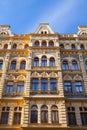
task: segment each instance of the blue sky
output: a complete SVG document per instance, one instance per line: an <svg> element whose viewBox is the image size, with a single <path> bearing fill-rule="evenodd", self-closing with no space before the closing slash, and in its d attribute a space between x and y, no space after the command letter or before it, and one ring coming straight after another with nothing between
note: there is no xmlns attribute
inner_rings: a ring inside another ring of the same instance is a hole
<svg viewBox="0 0 87 130"><path fill-rule="evenodd" d="M64 34L67 33L76 33L77 31L77 26L82 25L87 25L87 0L0 0L0 24L2 25L7 24L5 25L10 25L11 27L12 32L17 34L21 33L19 34L34 32L36 29L39 23L49 23L53 30L56 32Z"/></svg>

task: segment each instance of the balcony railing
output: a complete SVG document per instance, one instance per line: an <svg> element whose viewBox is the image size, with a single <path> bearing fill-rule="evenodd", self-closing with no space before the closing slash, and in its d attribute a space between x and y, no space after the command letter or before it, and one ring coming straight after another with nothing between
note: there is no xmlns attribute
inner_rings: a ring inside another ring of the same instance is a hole
<svg viewBox="0 0 87 130"><path fill-rule="evenodd" d="M58 94L59 93L58 90L30 90L30 94L32 95L41 94Z"/></svg>

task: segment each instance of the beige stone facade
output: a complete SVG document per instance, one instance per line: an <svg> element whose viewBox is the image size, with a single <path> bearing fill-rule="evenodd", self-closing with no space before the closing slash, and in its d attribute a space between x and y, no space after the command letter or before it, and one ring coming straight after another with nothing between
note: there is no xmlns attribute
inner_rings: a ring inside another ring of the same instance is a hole
<svg viewBox="0 0 87 130"><path fill-rule="evenodd" d="M35 32L27 34L15 34L10 31L10 26L6 25L1 25L0 28L0 130L14 129L15 130L41 129L66 130L70 129L71 130L80 129L82 130L87 129L87 26L79 26L77 34L62 34L56 33L50 28L49 24L45 23L40 23Z"/></svg>

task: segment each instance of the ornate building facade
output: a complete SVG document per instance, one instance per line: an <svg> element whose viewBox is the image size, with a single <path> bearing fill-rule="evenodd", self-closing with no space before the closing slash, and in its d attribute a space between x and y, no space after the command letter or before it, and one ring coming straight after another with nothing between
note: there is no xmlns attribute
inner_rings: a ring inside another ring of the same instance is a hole
<svg viewBox="0 0 87 130"><path fill-rule="evenodd" d="M10 26L6 25L1 25L0 28L0 130L14 129L15 130L26 130L30 129L31 130L40 129L71 130L82 130L87 129L87 26L79 26L77 34L63 34L55 33L46 22L38 25L38 27L35 32L27 34L13 34L10 29Z"/></svg>

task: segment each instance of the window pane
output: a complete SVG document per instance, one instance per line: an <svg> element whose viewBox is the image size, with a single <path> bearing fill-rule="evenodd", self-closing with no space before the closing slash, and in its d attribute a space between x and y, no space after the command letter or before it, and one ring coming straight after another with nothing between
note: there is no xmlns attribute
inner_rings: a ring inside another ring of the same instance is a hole
<svg viewBox="0 0 87 130"><path fill-rule="evenodd" d="M69 69L68 64L68 62L67 61L63 61L62 66L63 71L64 70L68 70Z"/></svg>
<svg viewBox="0 0 87 130"><path fill-rule="evenodd" d="M73 112L68 112L68 121L69 125L76 125L76 119L74 111L73 113L71 113Z"/></svg>
<svg viewBox="0 0 87 130"><path fill-rule="evenodd" d="M69 81L65 81L64 84L64 89L65 93L71 93L72 91L72 83Z"/></svg>
<svg viewBox="0 0 87 130"><path fill-rule="evenodd" d="M31 123L37 123L38 116L38 112L36 111L31 111Z"/></svg>
<svg viewBox="0 0 87 130"><path fill-rule="evenodd" d="M87 125L87 112L83 113L80 113L82 125Z"/></svg>
<svg viewBox="0 0 87 130"><path fill-rule="evenodd" d="M52 111L51 116L52 123L58 123L58 112L56 111Z"/></svg>
<svg viewBox="0 0 87 130"><path fill-rule="evenodd" d="M78 94L79 93L83 92L83 88L82 83L83 82L77 81L73 84L75 85L75 90Z"/></svg>
<svg viewBox="0 0 87 130"><path fill-rule="evenodd" d="M14 113L14 119L13 124L20 124L21 122L21 113Z"/></svg>
<svg viewBox="0 0 87 130"><path fill-rule="evenodd" d="M47 66L47 59L44 55L42 58L42 66Z"/></svg>
<svg viewBox="0 0 87 130"><path fill-rule="evenodd" d="M9 112L2 112L1 117L1 124L8 124Z"/></svg>
<svg viewBox="0 0 87 130"><path fill-rule="evenodd" d="M48 90L48 80L44 78L45 79L41 79L41 90Z"/></svg>
<svg viewBox="0 0 87 130"><path fill-rule="evenodd" d="M39 86L39 79L35 78L31 80L31 90L38 90Z"/></svg>
<svg viewBox="0 0 87 130"><path fill-rule="evenodd" d="M0 61L0 69L2 69L3 63L3 61Z"/></svg>
<svg viewBox="0 0 87 130"><path fill-rule="evenodd" d="M50 58L50 66L55 66L55 59L54 58Z"/></svg>
<svg viewBox="0 0 87 130"><path fill-rule="evenodd" d="M6 92L9 93L13 92L14 84L14 82L7 82L6 88Z"/></svg>
<svg viewBox="0 0 87 130"><path fill-rule="evenodd" d="M48 123L48 112L46 111L42 111L41 114L41 123Z"/></svg>
<svg viewBox="0 0 87 130"><path fill-rule="evenodd" d="M36 58L35 57L33 65L35 66L39 66L39 60L40 59Z"/></svg>
<svg viewBox="0 0 87 130"><path fill-rule="evenodd" d="M78 70L78 65L76 61L73 61L72 64L72 69L74 70Z"/></svg>
<svg viewBox="0 0 87 130"><path fill-rule="evenodd" d="M57 80L55 79L50 79L50 86L51 90L57 90Z"/></svg>
<svg viewBox="0 0 87 130"><path fill-rule="evenodd" d="M24 92L24 82L18 82L17 85L17 92Z"/></svg>
<svg viewBox="0 0 87 130"><path fill-rule="evenodd" d="M22 61L20 65L20 69L25 69L26 65L26 62L24 61Z"/></svg>
<svg viewBox="0 0 87 130"><path fill-rule="evenodd" d="M12 61L11 64L10 69L11 69L15 70L16 68L16 61Z"/></svg>

